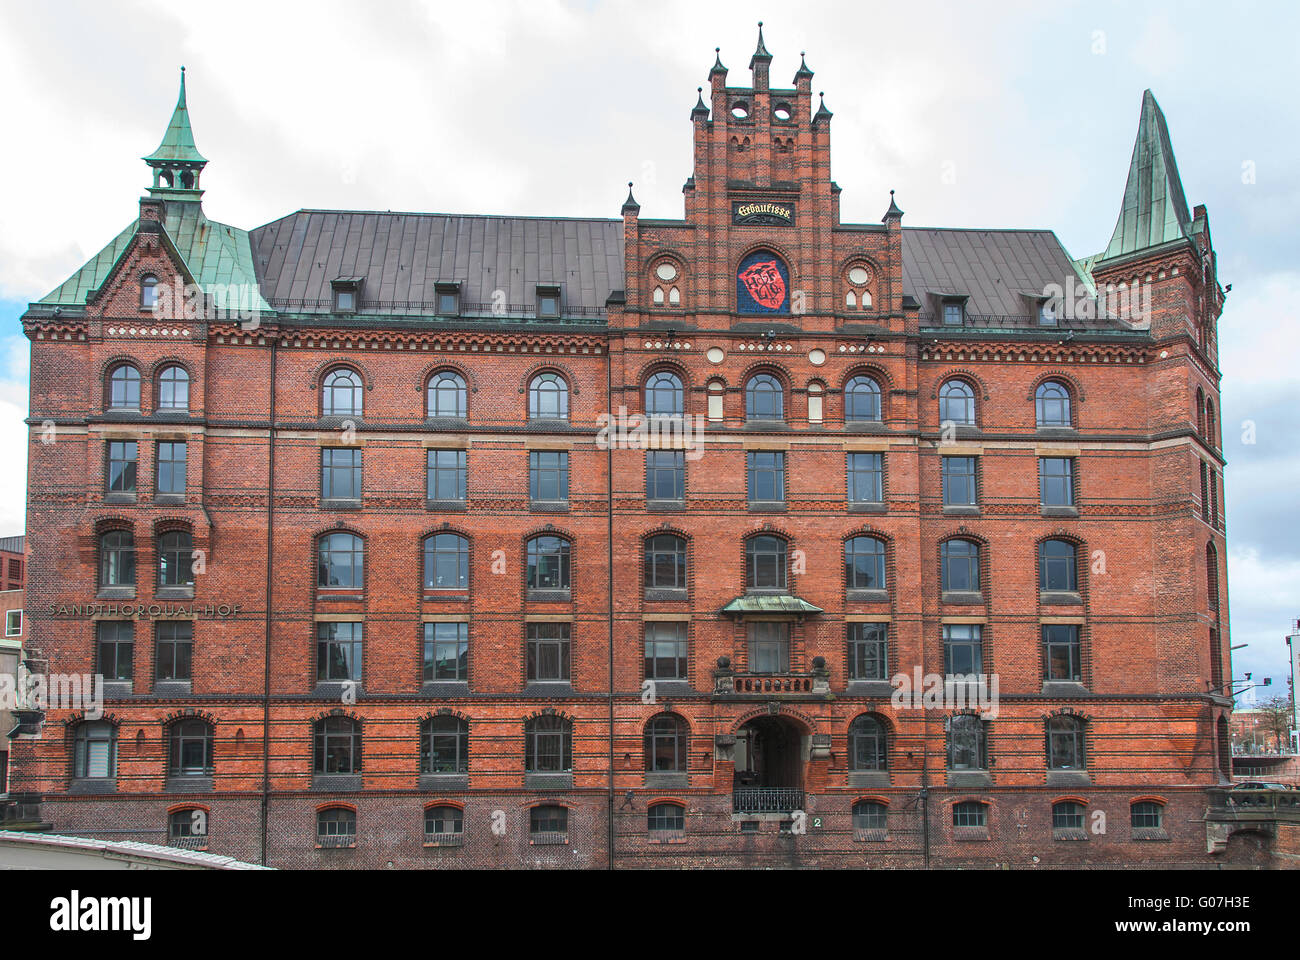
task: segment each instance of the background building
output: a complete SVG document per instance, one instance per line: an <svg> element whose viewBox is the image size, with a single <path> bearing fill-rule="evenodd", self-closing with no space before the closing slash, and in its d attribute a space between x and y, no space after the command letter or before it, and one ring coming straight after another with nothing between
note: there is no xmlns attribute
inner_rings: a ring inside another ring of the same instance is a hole
<svg viewBox="0 0 1300 960"><path fill-rule="evenodd" d="M1116 230L1101 254L1075 261L1050 231L910 228L891 195L880 224L842 224L829 159L832 118L802 61L790 87L772 87L761 31L748 85L733 87L719 58L690 116L695 163L681 220L644 219L630 191L618 221L303 210L250 232L207 220L183 86L136 222L23 318L33 345L30 530L61 531L32 556L29 619L51 672L104 674L108 699L102 719L59 709L16 755L14 778L57 831L169 841L274 866L845 866L1129 863L1209 865L1234 853L1229 836L1210 856L1202 814L1231 771L1216 323L1223 302L1205 208L1187 208L1163 114L1147 91ZM996 675L997 713L898 704L891 676ZM651 414L673 430L649 445L636 424Z"/></svg>
<svg viewBox="0 0 1300 960"><path fill-rule="evenodd" d="M0 641L0 684L8 682L15 689L25 627L23 615L24 599L25 555L24 536L0 538L0 608L3 612L4 629ZM16 722L9 702L0 702L0 800L7 796L10 734Z"/></svg>

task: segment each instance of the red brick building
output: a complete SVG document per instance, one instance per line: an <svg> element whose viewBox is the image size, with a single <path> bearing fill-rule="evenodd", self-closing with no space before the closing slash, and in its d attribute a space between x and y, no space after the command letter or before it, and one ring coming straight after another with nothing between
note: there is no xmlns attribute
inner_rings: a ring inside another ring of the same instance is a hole
<svg viewBox="0 0 1300 960"><path fill-rule="evenodd" d="M630 191L619 221L303 210L250 232L206 220L183 89L136 223L23 318L32 346L29 639L54 672L104 675L104 718L52 708L39 738L16 744L11 777L58 832L172 841L277 866L874 866L1125 863L1213 864L1200 818L1208 789L1227 780L1228 647L1215 324L1223 303L1205 209L1187 210L1162 112L1147 92L1117 229L1101 255L1074 261L1049 230L913 229L890 197L880 224L842 224L830 163L831 111L812 98L812 71L802 62L790 87L772 87L761 31L749 85L733 86L719 58L690 116L695 163L681 220L644 219ZM945 699L903 703L890 680L988 675L997 707L980 713ZM643 443L646 414L660 435Z"/></svg>

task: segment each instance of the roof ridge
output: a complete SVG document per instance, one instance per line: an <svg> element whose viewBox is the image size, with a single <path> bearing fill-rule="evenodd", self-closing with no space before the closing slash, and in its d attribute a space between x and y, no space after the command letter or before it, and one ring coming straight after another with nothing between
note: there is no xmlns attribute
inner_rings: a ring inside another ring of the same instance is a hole
<svg viewBox="0 0 1300 960"><path fill-rule="evenodd" d="M619 218L556 216L467 213L451 213L434 211L380 210L355 210L335 208L302 208L268 222L263 227L300 214L343 214L367 216L406 216L510 220L524 220L609 223L621 225L623 221Z"/></svg>

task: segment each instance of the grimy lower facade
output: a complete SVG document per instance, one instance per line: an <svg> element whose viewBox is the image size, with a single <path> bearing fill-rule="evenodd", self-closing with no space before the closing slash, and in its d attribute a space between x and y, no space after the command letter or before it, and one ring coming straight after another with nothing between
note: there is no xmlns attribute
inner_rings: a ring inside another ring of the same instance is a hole
<svg viewBox="0 0 1300 960"><path fill-rule="evenodd" d="M184 85L135 222L22 319L32 350L27 659L34 674L104 676L104 714L58 706L26 714L11 754L11 795L56 832L175 843L281 867L831 867L1158 864L1211 867L1250 850L1206 838L1207 793L1228 781L1229 656L1216 324L1223 303L1205 208L1187 209L1163 114L1147 92L1123 198L1116 230L1100 254L1075 260L1049 230L914 228L882 189L880 223L842 224L830 163L831 116L802 61L789 87L772 86L761 30L747 83L735 86L719 57L689 117L694 159L681 219L645 219L630 192L617 220L302 210L249 232L206 219Z"/></svg>

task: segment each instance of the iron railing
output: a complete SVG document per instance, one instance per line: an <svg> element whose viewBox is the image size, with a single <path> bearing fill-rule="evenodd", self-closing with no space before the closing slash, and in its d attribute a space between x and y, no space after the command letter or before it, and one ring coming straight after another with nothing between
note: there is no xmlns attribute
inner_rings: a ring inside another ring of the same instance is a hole
<svg viewBox="0 0 1300 960"><path fill-rule="evenodd" d="M1131 331L1122 323L1110 317L1090 318L1073 318L1059 317L1051 322L1043 322L1037 314L1023 315L984 315L964 314L961 323L952 324L943 322L942 317L922 312L919 319L920 328L928 332L943 331L954 333L968 332L993 332L1035 330L1047 333L1059 331L1080 331L1135 332L1146 336L1147 330Z"/></svg>
<svg viewBox="0 0 1300 960"><path fill-rule="evenodd" d="M804 808L804 791L795 789L758 787L734 787L733 792L733 811L739 813L788 813Z"/></svg>

